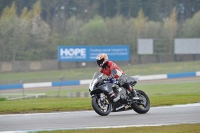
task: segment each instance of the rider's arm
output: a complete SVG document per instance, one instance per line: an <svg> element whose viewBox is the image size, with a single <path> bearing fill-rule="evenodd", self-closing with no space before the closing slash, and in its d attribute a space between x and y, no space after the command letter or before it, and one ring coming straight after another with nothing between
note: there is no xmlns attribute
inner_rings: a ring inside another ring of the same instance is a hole
<svg viewBox="0 0 200 133"><path fill-rule="evenodd" d="M111 77L113 77L113 78L117 75L119 78L122 74L122 73L119 69L119 68L116 64L112 63L107 64L110 66L111 73Z"/></svg>
<svg viewBox="0 0 200 133"><path fill-rule="evenodd" d="M103 73L103 69L101 67L99 70L100 73Z"/></svg>

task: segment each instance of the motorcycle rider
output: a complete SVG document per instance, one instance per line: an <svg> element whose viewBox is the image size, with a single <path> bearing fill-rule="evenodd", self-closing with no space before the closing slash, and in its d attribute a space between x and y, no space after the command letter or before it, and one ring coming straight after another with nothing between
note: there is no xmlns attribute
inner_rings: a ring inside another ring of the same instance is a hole
<svg viewBox="0 0 200 133"><path fill-rule="evenodd" d="M124 73L119 67L118 65L113 62L108 60L108 58L107 54L103 53L102 53L100 54L96 57L96 59L97 63L100 68L100 72L103 73L109 77L117 79L119 83L119 85L127 89L131 94L133 98L134 99L138 99L137 94L136 96L136 91L129 85L132 84L132 85L136 83L133 78L129 77L126 75ZM110 97L116 98L115 97L115 95L113 91L110 95Z"/></svg>

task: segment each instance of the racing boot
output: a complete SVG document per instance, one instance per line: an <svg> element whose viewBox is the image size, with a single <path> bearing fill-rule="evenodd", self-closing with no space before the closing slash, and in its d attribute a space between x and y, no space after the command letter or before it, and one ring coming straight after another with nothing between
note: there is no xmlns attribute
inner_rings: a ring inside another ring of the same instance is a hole
<svg viewBox="0 0 200 133"><path fill-rule="evenodd" d="M137 95L137 93L130 85L129 88L130 93L134 100L138 100L139 98Z"/></svg>

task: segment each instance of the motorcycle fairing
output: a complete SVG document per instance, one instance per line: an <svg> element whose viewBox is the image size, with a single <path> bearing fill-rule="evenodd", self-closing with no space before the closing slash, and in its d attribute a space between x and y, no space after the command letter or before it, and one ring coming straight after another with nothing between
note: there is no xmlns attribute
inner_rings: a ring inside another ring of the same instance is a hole
<svg viewBox="0 0 200 133"><path fill-rule="evenodd" d="M105 91L105 94L108 94L112 92L113 91L112 87L112 83L108 83L101 85L97 88L103 90L104 93Z"/></svg>

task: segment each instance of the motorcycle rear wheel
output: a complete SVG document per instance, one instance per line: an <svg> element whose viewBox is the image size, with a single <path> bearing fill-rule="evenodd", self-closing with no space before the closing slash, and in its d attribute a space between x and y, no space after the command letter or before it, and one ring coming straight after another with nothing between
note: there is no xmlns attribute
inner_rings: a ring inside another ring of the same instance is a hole
<svg viewBox="0 0 200 133"><path fill-rule="evenodd" d="M138 97L142 100L139 100L133 103L132 106L133 110L138 113L140 114L144 114L148 112L150 108L150 102L149 98L146 93L140 90L136 90Z"/></svg>
<svg viewBox="0 0 200 133"><path fill-rule="evenodd" d="M92 101L90 102L92 102L92 106L96 113L102 116L107 116L111 111L111 107L112 109L111 104L105 104L105 101L100 101L100 97L99 99L97 96L93 96L95 97L92 97Z"/></svg>

